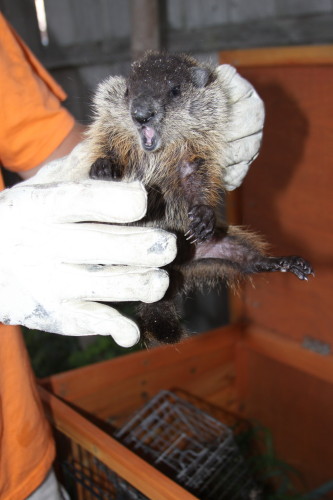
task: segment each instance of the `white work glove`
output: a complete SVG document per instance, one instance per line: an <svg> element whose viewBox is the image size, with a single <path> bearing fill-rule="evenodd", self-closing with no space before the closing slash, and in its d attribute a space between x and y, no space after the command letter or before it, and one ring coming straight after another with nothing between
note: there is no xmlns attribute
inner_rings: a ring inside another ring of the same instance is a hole
<svg viewBox="0 0 333 500"><path fill-rule="evenodd" d="M85 163L85 143L80 143L68 157L51 163L45 167L34 177L0 193L0 232L2 239L0 250L0 321L7 324L19 324L34 329L68 335L111 335L119 345L127 347L135 344L139 338L139 331L136 324L119 313L113 308L96 301L135 301L152 302L162 298L169 284L167 272L155 268L168 264L176 255L176 237L162 230L118 225L98 224L94 222L120 224L141 219L146 212L146 192L140 183L107 182L88 179L89 165Z"/></svg>
<svg viewBox="0 0 333 500"><path fill-rule="evenodd" d="M258 155L262 138L265 113L263 101L260 98L252 85L238 74L235 68L224 63L217 68L218 77L221 82L228 96L231 106L228 123L226 127L226 136L227 146L223 163L225 168L224 181L226 189L230 191L240 186L252 162Z"/></svg>

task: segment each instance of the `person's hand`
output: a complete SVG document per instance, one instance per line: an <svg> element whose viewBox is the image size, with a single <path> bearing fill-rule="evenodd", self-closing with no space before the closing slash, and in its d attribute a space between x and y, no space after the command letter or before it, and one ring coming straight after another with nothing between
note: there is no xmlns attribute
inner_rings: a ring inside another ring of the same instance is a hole
<svg viewBox="0 0 333 500"><path fill-rule="evenodd" d="M233 190L240 186L252 162L258 155L262 139L265 114L264 106L263 102L252 85L238 74L235 68L226 64L218 66L218 77L222 85L228 96L230 108L230 112L226 126L226 146L224 164L225 171L223 177L226 189L229 191Z"/></svg>
<svg viewBox="0 0 333 500"><path fill-rule="evenodd" d="M84 147L80 144L69 156L43 167L36 176L0 193L0 230L2 237L0 249L0 321L7 324L19 324L34 329L68 335L111 335L118 344L128 348L139 340L139 330L135 323L123 316L114 308L98 302L136 301L151 302L162 298L169 284L167 272L156 268L166 265L174 259L176 252L176 239L174 235L158 229L123 226L120 224L141 219L146 212L146 192L139 182L130 183L89 180L87 175L74 160L80 160ZM79 172L82 179L78 183ZM66 175L72 179L65 181Z"/></svg>

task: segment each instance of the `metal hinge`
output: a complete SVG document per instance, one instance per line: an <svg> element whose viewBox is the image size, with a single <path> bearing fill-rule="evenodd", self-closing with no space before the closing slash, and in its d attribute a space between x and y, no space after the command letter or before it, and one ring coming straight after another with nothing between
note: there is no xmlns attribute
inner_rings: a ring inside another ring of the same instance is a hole
<svg viewBox="0 0 333 500"><path fill-rule="evenodd" d="M326 356L331 354L332 350L331 345L327 343L309 336L305 336L301 344L303 348L307 349L321 355Z"/></svg>

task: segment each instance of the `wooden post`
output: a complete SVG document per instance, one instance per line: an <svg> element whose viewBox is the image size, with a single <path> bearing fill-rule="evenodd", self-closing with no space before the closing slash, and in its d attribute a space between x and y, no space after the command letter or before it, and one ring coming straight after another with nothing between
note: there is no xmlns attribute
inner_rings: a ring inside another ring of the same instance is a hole
<svg viewBox="0 0 333 500"><path fill-rule="evenodd" d="M132 60L139 58L143 55L146 50L159 50L161 42L160 15L159 0L131 0L130 4L131 12L131 54Z"/></svg>

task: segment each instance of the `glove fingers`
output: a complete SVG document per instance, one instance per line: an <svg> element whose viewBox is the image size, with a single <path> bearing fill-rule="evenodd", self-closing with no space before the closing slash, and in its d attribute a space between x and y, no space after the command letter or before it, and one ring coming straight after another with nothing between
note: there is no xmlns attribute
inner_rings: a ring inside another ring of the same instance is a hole
<svg viewBox="0 0 333 500"><path fill-rule="evenodd" d="M151 302L159 300L163 297L169 284L169 278L167 272L161 269L155 269L121 266L66 266L66 289L65 294L69 300L74 298L85 300L119 302L124 301L134 301Z"/></svg>
<svg viewBox="0 0 333 500"><path fill-rule="evenodd" d="M62 316L62 334L76 336L97 335L112 336L116 343L123 347L130 347L134 345L139 341L140 333L137 325L129 319L123 316L115 309L106 305L92 302L76 301L78 302L68 302L63 304L61 312Z"/></svg>
<svg viewBox="0 0 333 500"><path fill-rule="evenodd" d="M224 153L223 163L225 167L225 171L224 180L226 189L230 191L238 187L246 174L252 161L257 157L261 143L265 112L263 103L252 85L245 79L238 74L235 68L224 63L217 68L218 79L227 91L230 107L230 112L226 129L225 136L227 143Z"/></svg>
<svg viewBox="0 0 333 500"><path fill-rule="evenodd" d="M127 183L123 182L115 182L117 183L93 180L88 180L81 183L68 186L68 195L64 203L63 199L62 188L61 192L57 193L58 203L57 219L65 221L84 221L111 222L121 223L130 222L141 219L145 215L147 204L146 193L142 185L138 182Z"/></svg>
<svg viewBox="0 0 333 500"><path fill-rule="evenodd" d="M233 66L227 64L223 64L217 67L217 71L219 78L228 89L228 94L229 98L233 104L238 102L244 99L251 97L255 90L251 83L241 76Z"/></svg>
<svg viewBox="0 0 333 500"><path fill-rule="evenodd" d="M139 182L119 182L115 183L95 180L84 180L79 183L74 182L47 184L31 184L31 180L20 186L20 197L16 201L16 205L22 198L22 203L26 203L31 197L30 193L33 193L33 204L29 207L37 218L49 218L54 222L82 222L87 221L124 223L139 220L145 215L147 203L145 190ZM18 187L15 187L13 192L17 193Z"/></svg>
<svg viewBox="0 0 333 500"><path fill-rule="evenodd" d="M176 257L176 239L174 235L158 229L134 227L123 227L97 224L66 224L58 228L59 234L52 243L53 248L62 261L68 263L98 264L131 265L151 267L160 267L169 263ZM53 245L59 243L59 248L55 249ZM66 247L62 244L66 240ZM65 236L62 231L66 231Z"/></svg>

